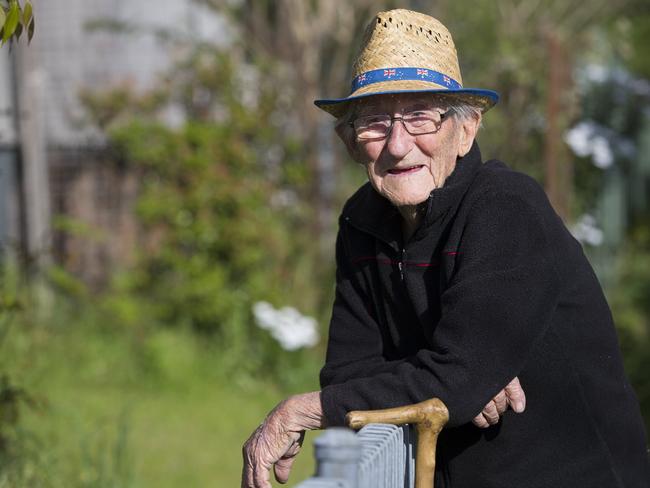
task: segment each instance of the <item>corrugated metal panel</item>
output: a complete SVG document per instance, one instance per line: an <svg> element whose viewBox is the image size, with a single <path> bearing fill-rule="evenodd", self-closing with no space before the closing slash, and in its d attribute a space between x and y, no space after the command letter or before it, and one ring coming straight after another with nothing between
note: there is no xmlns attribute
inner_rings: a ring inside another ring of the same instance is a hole
<svg viewBox="0 0 650 488"><path fill-rule="evenodd" d="M370 424L359 431L355 439L351 432L346 433L341 429L327 431L315 441L315 451L317 466L315 476L299 484L298 488L336 487L345 482L351 488L414 488L416 434L411 426L397 426L385 424ZM360 451L359 455L353 456L349 451L354 448ZM352 440L358 443L356 448Z"/></svg>

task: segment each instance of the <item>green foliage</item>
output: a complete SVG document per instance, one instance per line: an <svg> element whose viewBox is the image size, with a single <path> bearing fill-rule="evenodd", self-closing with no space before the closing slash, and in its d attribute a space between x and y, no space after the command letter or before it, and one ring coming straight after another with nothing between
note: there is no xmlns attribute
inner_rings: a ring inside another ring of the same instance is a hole
<svg viewBox="0 0 650 488"><path fill-rule="evenodd" d="M15 311L14 325L6 336L0 355L0 368L11 380L10 389L26 391L37 400L37 408L28 407L21 399L17 425L6 431L11 437L11 457L5 452L0 453L0 488L114 488L200 486L237 486L241 468L240 446L267 411L288 393L272 383L250 377L245 382L236 376L225 376L223 368L224 356L219 344L182 328L117 328L90 296L81 302L56 294L49 305L33 302L31 286L24 286L20 293L21 300L31 306ZM292 391L315 389L320 359L312 357L292 367L301 370L303 381L295 377ZM306 451L300 457L294 480L308 477L313 457ZM47 313L33 314L34 309L47 308Z"/></svg>
<svg viewBox="0 0 650 488"><path fill-rule="evenodd" d="M30 0L26 0L21 7L20 0L2 0L0 3L0 34L1 46L10 41L19 41L23 32L27 32L28 40L30 43L34 35L35 25L35 21L33 13L33 7Z"/></svg>
<svg viewBox="0 0 650 488"><path fill-rule="evenodd" d="M638 397L647 430L650 426L650 307L647 300L650 295L650 234L647 229L650 218L647 206L649 184L647 142L649 126L647 114L650 102L646 89L637 89L649 82L636 76L648 74L645 43L640 41L647 34L648 16L628 6L627 15L616 20L598 34L621 40L618 42L605 41L599 50L594 50L583 61L600 76L588 76L587 70L577 72L580 100L579 120L590 124L611 152L613 164L605 169L596 167L590 155L582 158L574 157L574 208L577 214L588 212L597 216L605 235L602 244L594 249L585 246L605 288L615 321L627 374Z"/></svg>
<svg viewBox="0 0 650 488"><path fill-rule="evenodd" d="M292 304L309 305L297 295L291 296L291 282L296 274L293 268L301 262L293 256L309 254L310 250L299 238L292 239L291 216L300 221L299 208L276 208L271 200L278 189L268 177L255 154L255 133L247 131L232 120L228 125L193 122L176 131L157 124L136 121L112 131L112 142L123 160L143 171L143 186L136 210L148 239L135 267L116 282L122 308L128 300L132 307L148 313L130 315L170 326L186 325L197 331L213 333L233 347L247 343L260 345L261 334L253 327L250 310L254 301L262 299L284 304L290 300ZM262 367L254 362L266 358L258 352L249 363L254 370Z"/></svg>
<svg viewBox="0 0 650 488"><path fill-rule="evenodd" d="M122 327L146 330L159 326L187 329L210 336L221 355L223 374L236 373L241 379L262 373L274 376L287 386L302 380L300 364L310 352L285 352L268 333L256 327L251 310L254 303L263 299L278 306L293 305L303 312L325 318L330 294L319 289L320 277L331 270L331 263L321 264L309 230L314 227L308 192L310 175L303 161L304 147L292 137L280 107L276 87L262 83L251 88L256 91L253 101L244 91L249 89L239 78L242 68L227 54L199 50L174 70L179 74L151 93L138 95L122 87L111 93L83 95L86 106L94 119L107 132L112 153L126 168L139 174L141 183L136 213L144 238L133 265L115 273L111 289L101 297L102 310ZM163 100L182 106L189 120L176 129L157 121ZM59 272L50 274L60 286L76 292L75 283ZM79 234L79 226L61 218L59 227ZM129 100L115 105L114 100Z"/></svg>
<svg viewBox="0 0 650 488"><path fill-rule="evenodd" d="M646 225L641 225L630 233L629 241L621 252L622 257L620 265L616 284L609 293L613 313L616 319L626 369L639 400L646 424L646 430L650 432L650 378L647 373L650 369L650 303L648 299L650 295L650 231Z"/></svg>
<svg viewBox="0 0 650 488"><path fill-rule="evenodd" d="M639 199L639 186L644 177L643 170L645 154L637 154L642 147L642 139L647 128L645 113L650 105L650 97L641 90L634 90L635 83L643 83L645 80L636 80L619 64L612 62L598 67L607 73L606 79L595 81L587 80L581 81L581 106L580 120L588 123L595 127L601 140L605 141L613 157L613 163L626 179L626 192L621 198L626 201L627 219L632 224L636 223L638 209L635 200ZM612 175L610 170L597 167L590 156L580 158L575 155L574 174L575 210L579 213L592 211L603 197L604 189Z"/></svg>
<svg viewBox="0 0 650 488"><path fill-rule="evenodd" d="M20 381L16 379L17 371L4 361L0 361L0 487L39 486L43 478L37 473L40 467L39 456L37 455L38 443L31 432L23 427L23 418L28 411L39 409L39 403L36 398L30 391L19 385ZM3 265L0 269L0 357L6 357L11 351L11 335L14 329L20 326L26 311L25 305L27 298L22 280L15 264L5 257Z"/></svg>

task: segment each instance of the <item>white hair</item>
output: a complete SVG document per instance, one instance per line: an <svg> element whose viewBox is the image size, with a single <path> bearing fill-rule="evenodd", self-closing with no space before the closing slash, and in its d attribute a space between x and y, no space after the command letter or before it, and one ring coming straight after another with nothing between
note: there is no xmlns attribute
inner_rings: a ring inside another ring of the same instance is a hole
<svg viewBox="0 0 650 488"><path fill-rule="evenodd" d="M482 110L478 107L469 103L458 100L458 101L453 100L447 103L447 108L453 109L455 114L461 121L472 120L482 120ZM479 128L481 127L479 124Z"/></svg>

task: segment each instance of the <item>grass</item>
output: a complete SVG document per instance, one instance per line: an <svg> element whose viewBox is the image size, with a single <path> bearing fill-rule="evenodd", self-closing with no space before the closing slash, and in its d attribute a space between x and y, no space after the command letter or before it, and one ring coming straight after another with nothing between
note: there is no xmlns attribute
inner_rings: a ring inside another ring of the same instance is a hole
<svg viewBox="0 0 650 488"><path fill-rule="evenodd" d="M63 487L238 487L240 482L242 444L271 408L288 394L272 382L243 377L226 378L220 370L221 358L217 347L208 347L191 334L178 330L152 331L143 336L132 331L120 330L106 331L90 324L58 327L25 327L13 330L1 350L0 371L6 372L15 384L30 392L40 406L36 408L22 408L21 435L29 440L25 455L30 459L22 478L32 480L24 486ZM312 474L313 467L311 442L316 435L310 434L295 467L289 487ZM318 359L304 368L313 370L313 383L303 385L305 390L317 388ZM0 480L0 488L11 484Z"/></svg>

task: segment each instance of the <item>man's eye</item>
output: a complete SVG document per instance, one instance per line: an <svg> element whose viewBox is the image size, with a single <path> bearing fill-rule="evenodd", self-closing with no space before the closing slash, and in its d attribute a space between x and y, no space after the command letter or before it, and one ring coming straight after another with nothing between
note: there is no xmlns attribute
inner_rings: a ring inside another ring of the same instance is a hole
<svg viewBox="0 0 650 488"><path fill-rule="evenodd" d="M421 111L416 111L410 112L404 115L404 118L411 121L424 120L435 120L436 115L433 111L423 110Z"/></svg>
<svg viewBox="0 0 650 488"><path fill-rule="evenodd" d="M369 116L363 117L357 120L356 127L373 127L382 126L386 125L390 123L390 117L383 115L378 115L374 116Z"/></svg>
<svg viewBox="0 0 650 488"><path fill-rule="evenodd" d="M436 110L426 109L417 109L405 113L403 117L422 117L435 118L436 114Z"/></svg>

